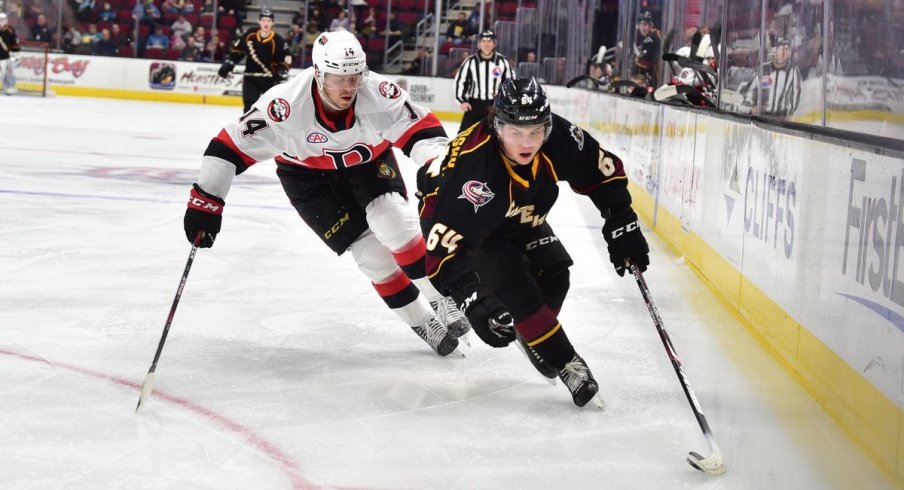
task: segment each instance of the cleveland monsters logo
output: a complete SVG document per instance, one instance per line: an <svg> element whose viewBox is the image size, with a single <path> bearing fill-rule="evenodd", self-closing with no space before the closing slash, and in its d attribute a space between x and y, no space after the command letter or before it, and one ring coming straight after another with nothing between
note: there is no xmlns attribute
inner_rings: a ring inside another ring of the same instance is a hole
<svg viewBox="0 0 904 490"><path fill-rule="evenodd" d="M291 108L289 104L285 99L277 98L270 102L267 111L269 118L276 122L282 122L288 119L291 113Z"/></svg>
<svg viewBox="0 0 904 490"><path fill-rule="evenodd" d="M493 199L495 195L486 184L481 182L472 180L465 183L462 188L462 194L458 199L465 199L473 204L475 214L479 208Z"/></svg>
<svg viewBox="0 0 904 490"><path fill-rule="evenodd" d="M401 89L393 83L389 82L382 82L379 86L379 91L382 96L389 99L395 99L401 97Z"/></svg>

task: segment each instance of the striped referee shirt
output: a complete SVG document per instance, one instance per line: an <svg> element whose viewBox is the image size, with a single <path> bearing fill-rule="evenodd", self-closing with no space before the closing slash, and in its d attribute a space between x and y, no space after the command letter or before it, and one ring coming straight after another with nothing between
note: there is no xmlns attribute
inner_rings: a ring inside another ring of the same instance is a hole
<svg viewBox="0 0 904 490"><path fill-rule="evenodd" d="M771 72L764 74L760 87L762 99L761 114L779 116L791 116L798 107L801 95L801 74L797 67L790 63L782 67L772 67ZM754 103L756 103L757 93L753 93Z"/></svg>
<svg viewBox="0 0 904 490"><path fill-rule="evenodd" d="M490 59L484 59L479 52L465 59L457 73L454 82L456 99L461 103L474 99L485 101L492 101L502 82L514 76L510 65L504 56L495 51Z"/></svg>

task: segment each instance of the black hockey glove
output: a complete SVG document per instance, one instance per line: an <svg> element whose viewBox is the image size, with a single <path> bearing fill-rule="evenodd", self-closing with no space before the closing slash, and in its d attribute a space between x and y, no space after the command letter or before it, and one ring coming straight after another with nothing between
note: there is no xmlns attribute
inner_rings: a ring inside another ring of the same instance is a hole
<svg viewBox="0 0 904 490"><path fill-rule="evenodd" d="M199 246L204 249L212 246L216 236L221 227L224 200L206 192L195 183L192 188L184 219L184 228L189 242L193 243L198 231L204 231L204 236Z"/></svg>
<svg viewBox="0 0 904 490"><path fill-rule="evenodd" d="M280 66L275 69L274 74L274 82L277 84L282 83L288 80L288 76L289 72L288 67Z"/></svg>
<svg viewBox="0 0 904 490"><path fill-rule="evenodd" d="M625 260L630 259L643 273L649 264L649 247L639 228L636 214L632 209L628 208L609 217L605 222L602 231L608 246L610 260L613 264L618 275L623 277L626 269Z"/></svg>
<svg viewBox="0 0 904 490"><path fill-rule="evenodd" d="M227 78L234 68L236 64L231 60L227 59L221 66L218 71L218 75L223 78Z"/></svg>
<svg viewBox="0 0 904 490"><path fill-rule="evenodd" d="M476 291L463 298L453 293L453 297L470 322L473 329L485 343L495 348L505 347L517 338L516 336L513 319L507 309L496 297L489 294L483 294Z"/></svg>

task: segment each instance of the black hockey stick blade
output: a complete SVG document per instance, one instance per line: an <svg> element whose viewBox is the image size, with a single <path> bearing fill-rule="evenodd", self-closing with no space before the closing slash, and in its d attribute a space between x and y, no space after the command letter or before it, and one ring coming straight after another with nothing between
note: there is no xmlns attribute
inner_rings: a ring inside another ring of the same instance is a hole
<svg viewBox="0 0 904 490"><path fill-rule="evenodd" d="M157 365L178 305L196 253L204 237L204 231L198 231L192 244L192 247L180 282L178 287L153 360L142 386L135 410L137 413L145 400L149 399L152 393L155 382L155 373Z"/></svg>
<svg viewBox="0 0 904 490"><path fill-rule="evenodd" d="M727 468L722 458L721 452L716 442L715 438L701 409L696 396L691 388L681 362L672 344L640 269L628 259L625 264L634 276L651 317L669 357L683 390L711 451L711 456L703 457L698 453L690 451L686 460L694 468L712 475L720 475L726 472Z"/></svg>

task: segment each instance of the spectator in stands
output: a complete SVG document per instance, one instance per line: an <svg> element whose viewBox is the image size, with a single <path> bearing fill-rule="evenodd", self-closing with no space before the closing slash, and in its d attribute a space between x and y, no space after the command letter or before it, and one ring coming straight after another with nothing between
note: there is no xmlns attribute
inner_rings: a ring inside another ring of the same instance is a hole
<svg viewBox="0 0 904 490"><path fill-rule="evenodd" d="M417 56L404 64L403 67L402 73L406 75L421 75L426 57L426 49L422 46L417 47Z"/></svg>
<svg viewBox="0 0 904 490"><path fill-rule="evenodd" d="M193 36L196 42L200 46L206 46L207 41L207 37L206 30L203 26L198 26L195 30Z"/></svg>
<svg viewBox="0 0 904 490"><path fill-rule="evenodd" d="M375 9L372 7L368 9L368 12L358 29L358 32L362 35L369 38L377 33L377 15Z"/></svg>
<svg viewBox="0 0 904 490"><path fill-rule="evenodd" d="M110 30L106 28L101 31L101 38L94 46L92 53L92 55L114 57L118 55L118 48L112 39Z"/></svg>
<svg viewBox="0 0 904 490"><path fill-rule="evenodd" d="M292 58L292 67L300 68L303 67L304 60L302 59L305 40L305 35L302 29L302 26L293 23L289 31L285 36L289 54Z"/></svg>
<svg viewBox="0 0 904 490"><path fill-rule="evenodd" d="M186 20L185 15L179 14L176 20L171 26L171 28L173 35L177 35L183 38L183 39L191 35L193 28L190 22Z"/></svg>
<svg viewBox="0 0 904 490"><path fill-rule="evenodd" d="M125 46L130 46L132 42L131 38L126 34L121 31L120 25L115 23L111 25L111 40L115 43L118 48Z"/></svg>
<svg viewBox="0 0 904 490"><path fill-rule="evenodd" d="M67 21L63 21L62 40L62 47L64 52L71 54L78 52L78 47L81 43L82 34L72 25Z"/></svg>
<svg viewBox="0 0 904 490"><path fill-rule="evenodd" d="M30 40L42 42L50 43L52 39L51 29L48 25L46 16L42 13L37 16L36 22L32 30L32 35Z"/></svg>
<svg viewBox="0 0 904 490"><path fill-rule="evenodd" d="M471 11L468 17L468 32L473 33L480 32L483 27L493 25L493 17L494 9L492 0L485 1L484 25L480 26L480 3L478 2Z"/></svg>
<svg viewBox="0 0 904 490"><path fill-rule="evenodd" d="M181 50L179 58L180 60L196 62L201 60L202 56L202 51L200 46L196 42L194 37L188 36L186 39L186 46Z"/></svg>
<svg viewBox="0 0 904 490"><path fill-rule="evenodd" d="M181 51L186 45L185 37L182 36L174 32L172 32L170 36L170 42L169 49Z"/></svg>
<svg viewBox="0 0 904 490"><path fill-rule="evenodd" d="M165 35L163 26L158 26L153 34L149 35L146 41L145 46L146 49L155 48L168 49L170 42L169 38Z"/></svg>
<svg viewBox="0 0 904 490"><path fill-rule="evenodd" d="M457 56L449 61L451 61L450 66L453 66L451 73L448 75L453 78L457 77L459 71L462 65L471 55L470 50L464 49L456 50Z"/></svg>
<svg viewBox="0 0 904 490"><path fill-rule="evenodd" d="M133 9L132 16L133 19L138 21L140 25L146 25L151 32L155 32L157 27L157 21L161 18L161 14L158 8L154 5L153 0L144 0L144 2L139 0Z"/></svg>
<svg viewBox="0 0 904 490"><path fill-rule="evenodd" d="M213 14L215 9L214 6L213 0L204 0L204 2L202 5L201 13L202 15L207 14Z"/></svg>
<svg viewBox="0 0 904 490"><path fill-rule="evenodd" d="M292 17L291 24L294 25L304 26L306 13L305 9L305 5L306 4L302 3Z"/></svg>
<svg viewBox="0 0 904 490"><path fill-rule="evenodd" d="M75 14L77 19L82 22L90 22L94 20L93 17L95 4L95 0L79 0L77 7L76 14Z"/></svg>
<svg viewBox="0 0 904 490"><path fill-rule="evenodd" d="M209 41L206 46L204 55L202 55L206 61L216 62L225 60L225 54L228 48L225 42L221 41L217 33L213 32Z"/></svg>
<svg viewBox="0 0 904 490"><path fill-rule="evenodd" d="M116 11L113 10L111 4L108 2L104 2L102 9L98 13L98 21L112 23L116 21L117 15Z"/></svg>
<svg viewBox="0 0 904 490"><path fill-rule="evenodd" d="M88 25L88 31L82 34L81 44L82 48L79 52L86 54L92 53L94 49L94 45L102 39L102 34L97 29L97 25L93 23Z"/></svg>
<svg viewBox="0 0 904 490"><path fill-rule="evenodd" d="M317 24L318 32L322 32L329 28L329 21L322 12L320 8L316 7L312 7L309 12L308 23L313 22Z"/></svg>
<svg viewBox="0 0 904 490"><path fill-rule="evenodd" d="M558 57L555 61L553 76L553 80L549 81L553 84L562 85L565 83L566 71L567 67L566 58L562 57Z"/></svg>
<svg viewBox="0 0 904 490"><path fill-rule="evenodd" d="M388 27L384 26L385 28L380 34L384 36L389 36L389 45L392 45L397 42L401 40L403 34L399 22L395 18L395 13L390 12L388 16Z"/></svg>
<svg viewBox="0 0 904 490"><path fill-rule="evenodd" d="M334 32L332 31L345 30L349 32L350 22L345 11L340 10L337 17L332 20L330 24L329 31Z"/></svg>
<svg viewBox="0 0 904 490"><path fill-rule="evenodd" d="M459 12L457 20L450 21L446 33L445 41L450 41L455 45L459 45L466 41L468 36L470 35L468 29L468 24L465 12Z"/></svg>
<svg viewBox="0 0 904 490"><path fill-rule="evenodd" d="M219 5L219 11L220 15L226 15L236 17L238 27L242 26L247 16L247 4L246 0L220 0Z"/></svg>
<svg viewBox="0 0 904 490"><path fill-rule="evenodd" d="M180 14L182 13L186 3L185 0L163 0L161 7L163 12L170 13Z"/></svg>
<svg viewBox="0 0 904 490"><path fill-rule="evenodd" d="M357 35L357 28L358 24L357 19L357 15L355 10L352 10L349 19L349 26L347 30L353 34Z"/></svg>
<svg viewBox="0 0 904 490"><path fill-rule="evenodd" d="M308 23L308 27L305 33L305 43L308 49L313 47L314 42L321 33L316 22L312 21Z"/></svg>
<svg viewBox="0 0 904 490"><path fill-rule="evenodd" d="M659 31L655 29L652 14L646 10L639 16L635 38L633 46L633 53L634 59L633 64L632 75L643 75L650 87L657 87L658 75L658 70L662 40Z"/></svg>

